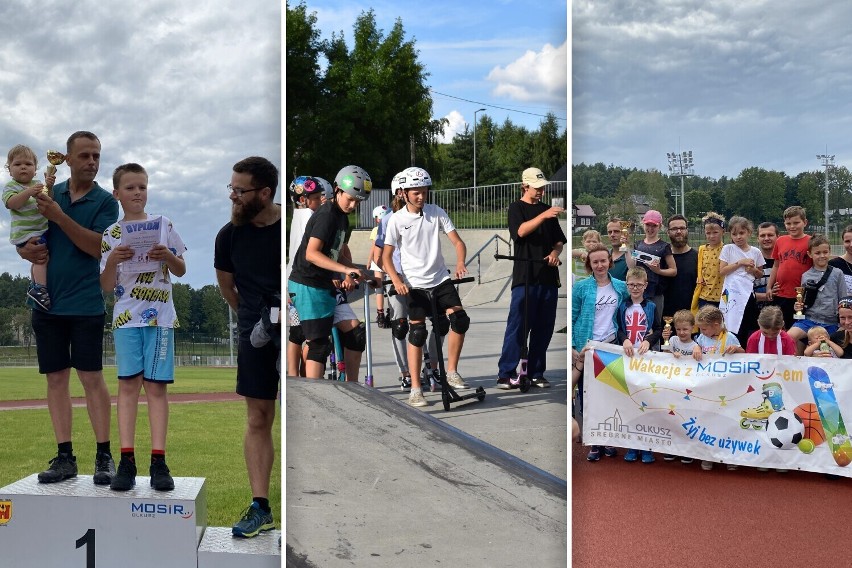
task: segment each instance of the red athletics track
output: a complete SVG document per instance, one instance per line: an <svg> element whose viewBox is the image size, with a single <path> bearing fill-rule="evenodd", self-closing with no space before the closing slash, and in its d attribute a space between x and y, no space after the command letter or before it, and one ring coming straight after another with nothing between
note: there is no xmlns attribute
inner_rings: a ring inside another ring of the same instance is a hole
<svg viewBox="0 0 852 568"><path fill-rule="evenodd" d="M724 465L716 464L713 471L701 471L699 459L689 465L663 461L662 454L655 454L657 461L652 464L623 462L624 449L614 458L601 457L599 462L586 462L588 447L573 443L572 448L572 567L667 568L726 567L749 568L852 567L852 558L847 556L852 516L852 479L827 480L822 474L794 471L784 474L741 467L736 471L727 471Z"/></svg>

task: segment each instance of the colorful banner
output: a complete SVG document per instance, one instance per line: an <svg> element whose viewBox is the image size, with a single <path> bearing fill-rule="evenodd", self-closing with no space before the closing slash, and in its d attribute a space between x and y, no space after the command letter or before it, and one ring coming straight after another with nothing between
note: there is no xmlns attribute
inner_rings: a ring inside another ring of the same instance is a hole
<svg viewBox="0 0 852 568"><path fill-rule="evenodd" d="M843 419L852 420L852 372L848 367L851 361L840 359L748 354L705 356L700 362L686 356L676 359L670 353L649 352L641 356L626 357L621 347L592 341L585 356L584 389L583 443L639 449L729 464L805 470L852 477L852 444Z"/></svg>

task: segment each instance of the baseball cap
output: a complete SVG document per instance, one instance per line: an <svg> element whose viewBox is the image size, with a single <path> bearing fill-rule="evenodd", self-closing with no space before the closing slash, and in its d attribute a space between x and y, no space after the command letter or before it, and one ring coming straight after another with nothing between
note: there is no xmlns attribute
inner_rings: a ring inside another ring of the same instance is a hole
<svg viewBox="0 0 852 568"><path fill-rule="evenodd" d="M642 224L650 223L658 225L662 225L662 217L661 213L655 210L648 210L643 217Z"/></svg>
<svg viewBox="0 0 852 568"><path fill-rule="evenodd" d="M523 171L522 178L522 183L538 189L550 183L545 177L542 171L538 168L530 167Z"/></svg>

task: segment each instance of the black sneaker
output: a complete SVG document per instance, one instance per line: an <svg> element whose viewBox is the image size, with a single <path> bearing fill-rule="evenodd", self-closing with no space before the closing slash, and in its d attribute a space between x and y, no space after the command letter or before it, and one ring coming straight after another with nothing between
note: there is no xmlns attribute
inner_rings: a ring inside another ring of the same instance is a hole
<svg viewBox="0 0 852 568"><path fill-rule="evenodd" d="M164 459L158 459L152 463L149 470L150 474L150 483L152 488L158 491L169 491L174 489L174 481L170 474L170 471L166 464Z"/></svg>
<svg viewBox="0 0 852 568"><path fill-rule="evenodd" d="M127 491L131 489L135 486L135 479L137 472L137 468L135 462L126 457L122 457L118 466L117 473L114 475L110 484L110 489L118 491Z"/></svg>
<svg viewBox="0 0 852 568"><path fill-rule="evenodd" d="M538 387L541 388L548 388L550 387L550 383L543 377L534 377L532 380L532 386Z"/></svg>
<svg viewBox="0 0 852 568"><path fill-rule="evenodd" d="M78 472L75 456L68 454L59 453L58 455L49 461L50 466L49 469L38 474L38 481L41 483L53 483L62 481L71 478L76 477Z"/></svg>
<svg viewBox="0 0 852 568"><path fill-rule="evenodd" d="M97 485L109 485L116 473L115 464L111 455L109 454L98 452L96 455L94 475L93 476L93 482Z"/></svg>
<svg viewBox="0 0 852 568"><path fill-rule="evenodd" d="M387 322L385 315L383 311L377 311L376 322L377 327L383 329L388 327Z"/></svg>
<svg viewBox="0 0 852 568"><path fill-rule="evenodd" d="M498 377L496 387L500 389L504 389L506 390L511 389L510 378L506 377Z"/></svg>

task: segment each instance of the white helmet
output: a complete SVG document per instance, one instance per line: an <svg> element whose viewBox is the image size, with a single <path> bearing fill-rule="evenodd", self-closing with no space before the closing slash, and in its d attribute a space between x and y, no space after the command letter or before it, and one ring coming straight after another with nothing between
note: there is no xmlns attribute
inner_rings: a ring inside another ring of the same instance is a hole
<svg viewBox="0 0 852 568"><path fill-rule="evenodd" d="M363 169L357 166L351 165L342 168L335 177L335 186L341 189L343 192L360 201L366 200L372 189L372 183L369 174Z"/></svg>
<svg viewBox="0 0 852 568"><path fill-rule="evenodd" d="M323 192L323 195L325 199L329 200L333 198L334 191L332 185L328 181L323 178L315 176L314 179L318 181L319 185Z"/></svg>
<svg viewBox="0 0 852 568"><path fill-rule="evenodd" d="M399 174L399 182L402 189L406 190L427 187L431 187L432 183L430 175L424 169L417 167L409 167Z"/></svg>
<svg viewBox="0 0 852 568"><path fill-rule="evenodd" d="M395 195L398 190L402 189L402 184L401 186L400 179L404 172L400 172L395 174L391 182L391 190Z"/></svg>
<svg viewBox="0 0 852 568"><path fill-rule="evenodd" d="M374 219L381 219L391 211L386 205L379 205L374 208L372 214Z"/></svg>

